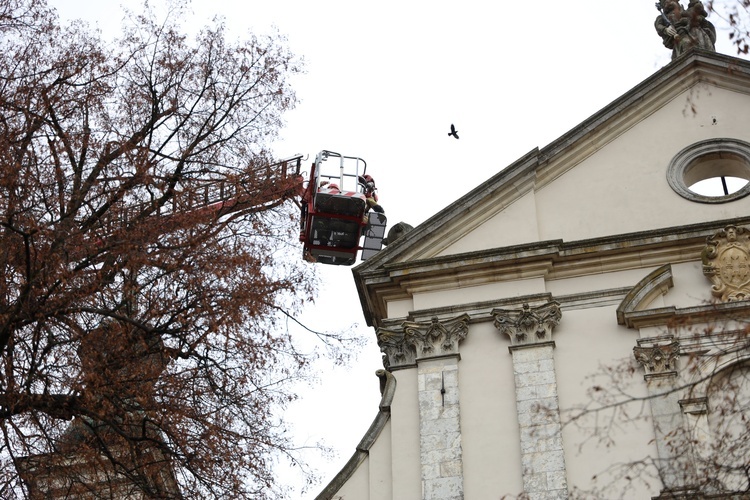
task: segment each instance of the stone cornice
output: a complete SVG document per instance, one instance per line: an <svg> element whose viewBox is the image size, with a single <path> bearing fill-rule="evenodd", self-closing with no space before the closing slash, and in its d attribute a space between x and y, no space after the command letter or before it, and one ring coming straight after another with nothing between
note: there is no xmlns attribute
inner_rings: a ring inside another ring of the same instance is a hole
<svg viewBox="0 0 750 500"><path fill-rule="evenodd" d="M508 307L520 307L523 303L538 304L545 303L552 300L552 295L548 293L536 294L463 304L411 311L407 318L395 319L391 319L384 321L383 327L387 328L392 327L398 328L404 321L423 322L429 321L433 318L444 320L463 315L469 315L471 323L476 323L490 321L494 319L492 315L492 310L497 308Z"/></svg>
<svg viewBox="0 0 750 500"><path fill-rule="evenodd" d="M537 277L549 280L643 267L646 251L649 264L655 266L698 260L707 238L729 224L750 224L750 217L744 217L619 235L571 242L555 240L440 257L403 263L391 263L374 270L354 270L355 280L368 326L381 326L382 319L386 317L386 301L409 298L414 293L467 286Z"/></svg>
<svg viewBox="0 0 750 500"><path fill-rule="evenodd" d="M663 326L673 324L687 325L706 322L715 319L725 322L734 318L747 317L750 313L750 300L741 302L719 303L685 308L665 307L639 311L626 312L623 317L625 325L631 328L639 329L644 327Z"/></svg>
<svg viewBox="0 0 750 500"><path fill-rule="evenodd" d="M465 314L469 316L471 324L495 321L491 311L498 308L520 308L524 304L543 304L553 300L551 293L540 293L499 299L410 311L407 317L385 319L380 327L384 329L400 329L404 321L424 322L436 318L444 320L456 317ZM618 288L556 296L555 301L559 303L561 310L571 310L614 305L620 304L625 296L632 290L629 286Z"/></svg>

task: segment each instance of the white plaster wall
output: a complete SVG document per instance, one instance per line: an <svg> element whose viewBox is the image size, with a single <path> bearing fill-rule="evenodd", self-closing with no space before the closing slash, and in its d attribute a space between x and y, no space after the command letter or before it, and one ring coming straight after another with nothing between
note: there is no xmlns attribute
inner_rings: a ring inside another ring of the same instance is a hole
<svg viewBox="0 0 750 500"><path fill-rule="evenodd" d="M690 307L707 304L713 302L714 298L711 294L711 282L703 275L701 262L698 258L697 261L672 265L672 269L674 286L664 297L664 301L665 305L680 308Z"/></svg>
<svg viewBox="0 0 750 500"><path fill-rule="evenodd" d="M589 292L599 290L603 290L614 289L624 287L632 287L657 267L645 269L634 269L612 272L603 272L582 276L546 281L546 290L555 297Z"/></svg>
<svg viewBox="0 0 750 500"><path fill-rule="evenodd" d="M532 190L512 203L497 214L440 252L438 255L451 255L466 252L520 244L540 240L536 220L536 204L533 191ZM508 203L502 199L496 199L497 204Z"/></svg>
<svg viewBox="0 0 750 500"><path fill-rule="evenodd" d="M635 362L632 351L640 332L616 324L616 305L564 310L562 321L552 334L556 344L554 353L558 390L564 428L563 433L569 484L573 488L588 489L597 486L607 486L617 491L629 487L627 498L647 498L658 493L660 485L652 482L650 487L637 481L622 480L616 486L605 473L594 482L591 477L614 463L625 463L656 455L648 405L628 408L634 418L630 421L620 420L612 430L604 427L605 417L593 424L594 415L577 423L570 423L571 412L577 407L591 403L590 389L596 384L611 385L612 381L603 375L603 366L622 364L622 381L626 381L633 395L646 395L642 367ZM508 350L509 340L502 337L490 322L471 324L468 336L460 345L459 381L465 498L482 498L517 494L522 491L519 434L515 404L512 358ZM395 371L398 387L392 408L392 430L378 441L378 462L386 455L384 443L391 447L393 468L389 471L371 464L370 469L373 481L393 480L393 499L420 499L419 432L416 369ZM641 268L562 279L545 282L540 278L414 294L414 310L545 292L559 296L635 285L656 267ZM647 307L689 307L710 301L710 283L702 274L700 260L672 265L675 286ZM662 327L648 333L656 335L666 333ZM597 416L609 417L609 412Z"/></svg>
<svg viewBox="0 0 750 500"><path fill-rule="evenodd" d="M600 498L628 498L649 498L658 494L662 484L653 480L649 489L637 479L616 481L605 472L611 464L639 461L650 456L656 456L656 450L652 443L654 436L650 421L649 404L634 403L626 406L628 418L620 413L613 414L609 411L593 413L577 421L570 420L578 408L589 405L600 393L592 389L596 386L612 388L615 382L635 396L647 396L642 370L633 357L633 348L636 344L638 332L616 325L616 306L603 307L563 311L563 317L553 335L556 346L554 355L563 427L563 435L569 487L587 490L596 487L606 488L609 495ZM622 369L612 377L603 371L605 366L618 366ZM596 475L598 480L591 480Z"/></svg>
<svg viewBox="0 0 750 500"><path fill-rule="evenodd" d="M536 214L539 221L539 235L541 240L558 239L569 241L729 218L750 213L750 196L731 203L706 205L689 201L677 195L669 186L666 179L667 168L674 155L690 144L710 138L727 137L750 141L750 96L713 87L700 87L691 92L687 91L587 159L536 192ZM696 115L690 112L689 101L696 105ZM712 117L716 117L718 124L712 125Z"/></svg>
<svg viewBox="0 0 750 500"><path fill-rule="evenodd" d="M491 300L503 297L517 297L527 295L545 293L544 279L540 277L511 281L499 282L473 286L461 286L457 283L452 286L448 283L443 284L443 289L438 291L418 292L413 295L414 310L426 309Z"/></svg>
<svg viewBox="0 0 750 500"><path fill-rule="evenodd" d="M391 406L391 425L390 444L392 456L392 473L393 500L421 500L421 475L420 454L419 411L417 393L417 369L407 369L397 370L393 374L397 381L397 387Z"/></svg>
<svg viewBox="0 0 750 500"><path fill-rule="evenodd" d="M353 475L342 487L337 494L336 500L370 500L369 492L370 488L369 458L361 464Z"/></svg>
<svg viewBox="0 0 750 500"><path fill-rule="evenodd" d="M391 446L392 440L390 420L385 426L378 438L372 446L369 452L368 465L370 480L369 488L370 488L368 500L393 500L392 493L392 471L391 467L392 459Z"/></svg>
<svg viewBox="0 0 750 500"><path fill-rule="evenodd" d="M387 301L387 318L403 318L407 317L410 311L414 310L414 305L412 299L404 299L400 300Z"/></svg>
<svg viewBox="0 0 750 500"><path fill-rule="evenodd" d="M470 499L500 498L504 495L516 495L522 491L522 481L520 439L516 410L512 360L508 347L511 343L490 322L471 325L469 334L460 347L461 357L459 364L459 384L461 407L461 426L463 445L465 498Z"/></svg>
<svg viewBox="0 0 750 500"><path fill-rule="evenodd" d="M554 359L563 425L563 432L569 487L585 490L598 487L617 492L627 491L624 498L647 498L658 493L661 486L653 478L648 485L638 480L616 479L605 472L610 464L638 461L656 454L648 404L627 406L631 419L617 415L612 428L607 427L611 413L592 414L578 422L570 422L574 409L590 403L594 385L612 386L613 380L604 374L603 366L621 366L616 379L634 396L647 396L642 367L632 358L639 332L617 324L616 304L578 309L564 309L562 319L552 335L555 342ZM522 490L521 450L515 403L512 358L508 350L509 340L501 335L490 322L471 324L468 336L460 345L459 384L465 498L490 498L519 494ZM392 407L391 423L373 448L368 464L370 482L368 497L362 491L364 473L360 472L347 488L359 488L354 498L374 500L420 500L419 417L416 368L395 371L398 384ZM414 299L415 309L460 304L547 291L556 296L635 285L655 267L635 269L549 281L525 280L417 294ZM710 301L710 283L702 274L700 260L672 265L675 287L646 307L689 307ZM646 333L655 335L666 333L662 327Z"/></svg>

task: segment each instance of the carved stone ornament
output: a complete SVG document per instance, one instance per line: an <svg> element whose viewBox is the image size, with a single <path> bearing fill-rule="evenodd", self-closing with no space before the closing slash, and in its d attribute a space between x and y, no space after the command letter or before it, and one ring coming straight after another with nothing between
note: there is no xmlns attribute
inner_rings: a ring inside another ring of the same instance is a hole
<svg viewBox="0 0 750 500"><path fill-rule="evenodd" d="M679 356L680 348L679 342L675 341L664 345L640 346L634 347L634 355L637 361L643 366L648 374L658 374L672 372L676 370L676 362Z"/></svg>
<svg viewBox="0 0 750 500"><path fill-rule="evenodd" d="M504 309L494 309L492 313L494 320L494 326L503 333L510 337L512 345L524 345L552 341L552 329L557 326L562 315L558 302L553 301L534 308L525 303L521 309L508 310Z"/></svg>
<svg viewBox="0 0 750 500"><path fill-rule="evenodd" d="M458 317L444 321L434 318L428 322L404 322L399 329L379 329L377 335L378 343L384 355L384 365L388 369L414 365L418 359L441 356L458 353L459 342L465 339L468 333L469 316L465 314Z"/></svg>
<svg viewBox="0 0 750 500"><path fill-rule="evenodd" d="M707 238L707 244L702 253L703 273L713 284L711 290L713 295L726 302L746 300L750 297L750 233L747 229L730 225Z"/></svg>
<svg viewBox="0 0 750 500"><path fill-rule="evenodd" d="M400 329L386 329L382 328L377 331L377 338L378 344L383 355L383 366L387 370L404 366L412 366L415 364L416 354L415 346L412 342L408 342L404 331Z"/></svg>
<svg viewBox="0 0 750 500"><path fill-rule="evenodd" d="M654 22L655 29L663 41L664 46L672 50L672 60L694 48L715 52L716 30L712 23L707 20L708 13L701 0L689 0L687 7L683 7L681 3L676 0L660 0L656 5L659 13Z"/></svg>

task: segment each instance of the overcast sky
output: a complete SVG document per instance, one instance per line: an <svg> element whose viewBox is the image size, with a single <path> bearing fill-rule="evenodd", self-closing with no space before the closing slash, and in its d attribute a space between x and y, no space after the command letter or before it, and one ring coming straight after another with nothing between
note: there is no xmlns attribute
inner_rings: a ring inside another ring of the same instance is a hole
<svg viewBox="0 0 750 500"><path fill-rule="evenodd" d="M312 158L322 149L364 158L378 186L380 199L391 224L403 221L415 226L537 146L544 147L669 62L670 55L652 26L657 13L653 0L606 2L600 0L513 2L418 0L381 0L377 2L310 0L193 0L195 26L217 15L224 15L228 26L238 37L248 30L266 34L273 25L287 37L291 50L305 59L306 73L293 80L300 102L287 116L287 124L274 148L279 158L302 152ZM330 370L321 365L322 382L287 414L302 440L323 440L339 451L333 461L314 460L324 476L323 485L342 467L377 413L379 394L375 371L382 367L372 328L365 328L350 269L330 266L321 270L325 284L316 307L304 318L318 329L344 329L357 322L356 332L371 341L351 368ZM118 30L122 3L137 11L140 2L51 0L65 18L83 17L106 31ZM735 55L725 32L720 30L718 51ZM452 122L459 130L460 140L447 136ZM304 498L316 496L319 486Z"/></svg>

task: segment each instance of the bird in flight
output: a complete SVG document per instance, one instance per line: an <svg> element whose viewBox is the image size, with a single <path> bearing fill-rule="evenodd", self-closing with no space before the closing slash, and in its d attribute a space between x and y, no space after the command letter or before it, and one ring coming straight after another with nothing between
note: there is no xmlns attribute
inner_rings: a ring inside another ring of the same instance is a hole
<svg viewBox="0 0 750 500"><path fill-rule="evenodd" d="M458 133L453 124L451 124L451 131L447 134L450 136L452 136L456 138L457 139L459 139Z"/></svg>

